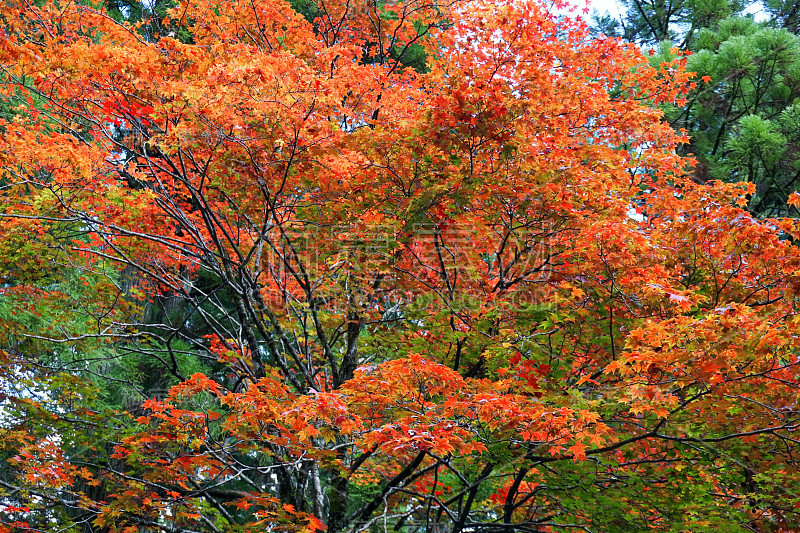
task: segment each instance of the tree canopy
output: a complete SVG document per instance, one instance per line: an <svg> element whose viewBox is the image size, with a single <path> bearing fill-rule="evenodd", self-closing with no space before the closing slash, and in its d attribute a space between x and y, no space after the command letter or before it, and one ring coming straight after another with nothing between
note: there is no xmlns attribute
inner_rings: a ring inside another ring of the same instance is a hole
<svg viewBox="0 0 800 533"><path fill-rule="evenodd" d="M765 531L798 528L797 462L800 257L796 219L758 219L745 209L760 194L754 183L695 182L680 147L689 141L663 120L665 106L682 106L702 82L685 70L690 57L672 50L656 61L616 38L593 38L583 21L562 17L560 3L464 1L379 3L187 0L139 22L126 22L125 7L9 0L0 21L0 90L6 106L0 126L0 531L162 532L339 531Z"/></svg>
<svg viewBox="0 0 800 533"><path fill-rule="evenodd" d="M787 198L800 188L800 166L797 116L800 93L797 82L800 77L800 38L798 34L796 2L769 1L757 3L745 3L730 1L675 1L625 0L622 18L595 14L594 32L623 38L647 46L653 53L652 59L656 64L675 57L671 47L678 46L692 52L687 68L703 80L687 96L687 106L665 106L668 121L678 130L685 130L693 141L682 152L699 160L694 176L697 181L719 180L731 182L747 181L756 184L756 191L747 208L757 216L798 216L798 210L787 206ZM761 21L756 23L753 15L754 5Z"/></svg>

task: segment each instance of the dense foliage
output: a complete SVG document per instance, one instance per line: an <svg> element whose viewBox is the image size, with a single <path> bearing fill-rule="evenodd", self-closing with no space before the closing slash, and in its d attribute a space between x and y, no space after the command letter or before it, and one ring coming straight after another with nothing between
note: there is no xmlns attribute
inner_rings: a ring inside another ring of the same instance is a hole
<svg viewBox="0 0 800 533"><path fill-rule="evenodd" d="M674 57L673 45L691 52L687 69L703 80L687 96L687 105L665 108L669 122L678 130L685 130L693 142L681 151L699 161L693 175L697 181L721 180L731 182L744 181L755 184L756 190L747 207L756 216L798 216L798 210L787 206L788 196L800 188L800 44L797 3L777 0L747 4L730 0L625 0L622 17L595 14L595 33L619 36L647 47L653 52L652 61L657 64Z"/></svg>
<svg viewBox="0 0 800 533"><path fill-rule="evenodd" d="M88 4L8 1L0 18L0 88L5 104L0 130L0 499L3 531L191 532L412 530L425 531L770 531L800 527L797 460L800 252L791 242L800 236L795 219L756 219L744 208L763 197L754 184L695 183L679 153L684 140L664 121L658 106L681 106L694 94L684 54L651 63L636 47L611 38L592 39L584 23L557 16L559 7L531 2L375 3L187 0L170 9L156 2L143 15L119 2L105 11Z"/></svg>

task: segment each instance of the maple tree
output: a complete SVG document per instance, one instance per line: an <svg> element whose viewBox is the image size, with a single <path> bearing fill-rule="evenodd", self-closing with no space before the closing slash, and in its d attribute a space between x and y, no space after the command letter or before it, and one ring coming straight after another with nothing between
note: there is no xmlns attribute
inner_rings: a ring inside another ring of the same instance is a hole
<svg viewBox="0 0 800 533"><path fill-rule="evenodd" d="M1 90L10 111L0 125L0 291L2 406L0 496L5 531L209 531L414 529L460 531L787 530L797 526L798 277L797 222L753 219L743 208L753 185L697 185L685 175L689 162L675 154L681 139L662 119L658 104L683 101L692 83L682 55L653 67L637 48L614 39L591 39L583 22L556 15L562 4L416 1L389 3L308 2L293 6L278 0L179 3L144 31L92 5L53 2L39 5L8 0L0 25Z"/></svg>

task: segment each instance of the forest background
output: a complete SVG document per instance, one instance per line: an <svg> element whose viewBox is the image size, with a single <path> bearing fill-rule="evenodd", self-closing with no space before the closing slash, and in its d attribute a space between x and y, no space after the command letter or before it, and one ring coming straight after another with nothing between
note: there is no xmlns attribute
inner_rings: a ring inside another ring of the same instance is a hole
<svg viewBox="0 0 800 533"><path fill-rule="evenodd" d="M727 0L623 1L623 17L595 16L590 24L564 15L566 5L534 2L441 2L191 1L23 2L7 0L0 23L0 530L61 532L410 531L795 531L800 529L798 451L800 236L800 14L795 1L766 0L756 23L752 5Z"/></svg>

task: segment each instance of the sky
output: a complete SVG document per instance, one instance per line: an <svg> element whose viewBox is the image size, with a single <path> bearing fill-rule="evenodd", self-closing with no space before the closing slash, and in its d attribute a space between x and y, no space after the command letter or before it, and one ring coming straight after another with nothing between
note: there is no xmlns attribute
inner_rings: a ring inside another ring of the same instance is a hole
<svg viewBox="0 0 800 533"><path fill-rule="evenodd" d="M590 7L602 13L607 11L615 15L619 12L619 9L616 0L591 0Z"/></svg>
<svg viewBox="0 0 800 533"><path fill-rule="evenodd" d="M590 0L590 8L595 9L601 13L608 12L619 17L620 13L620 8L617 0ZM764 20L766 15L761 8L759 1L751 1L749 6L745 11L745 13L749 13L755 16L756 21ZM582 6L582 0L571 0L576 4Z"/></svg>

